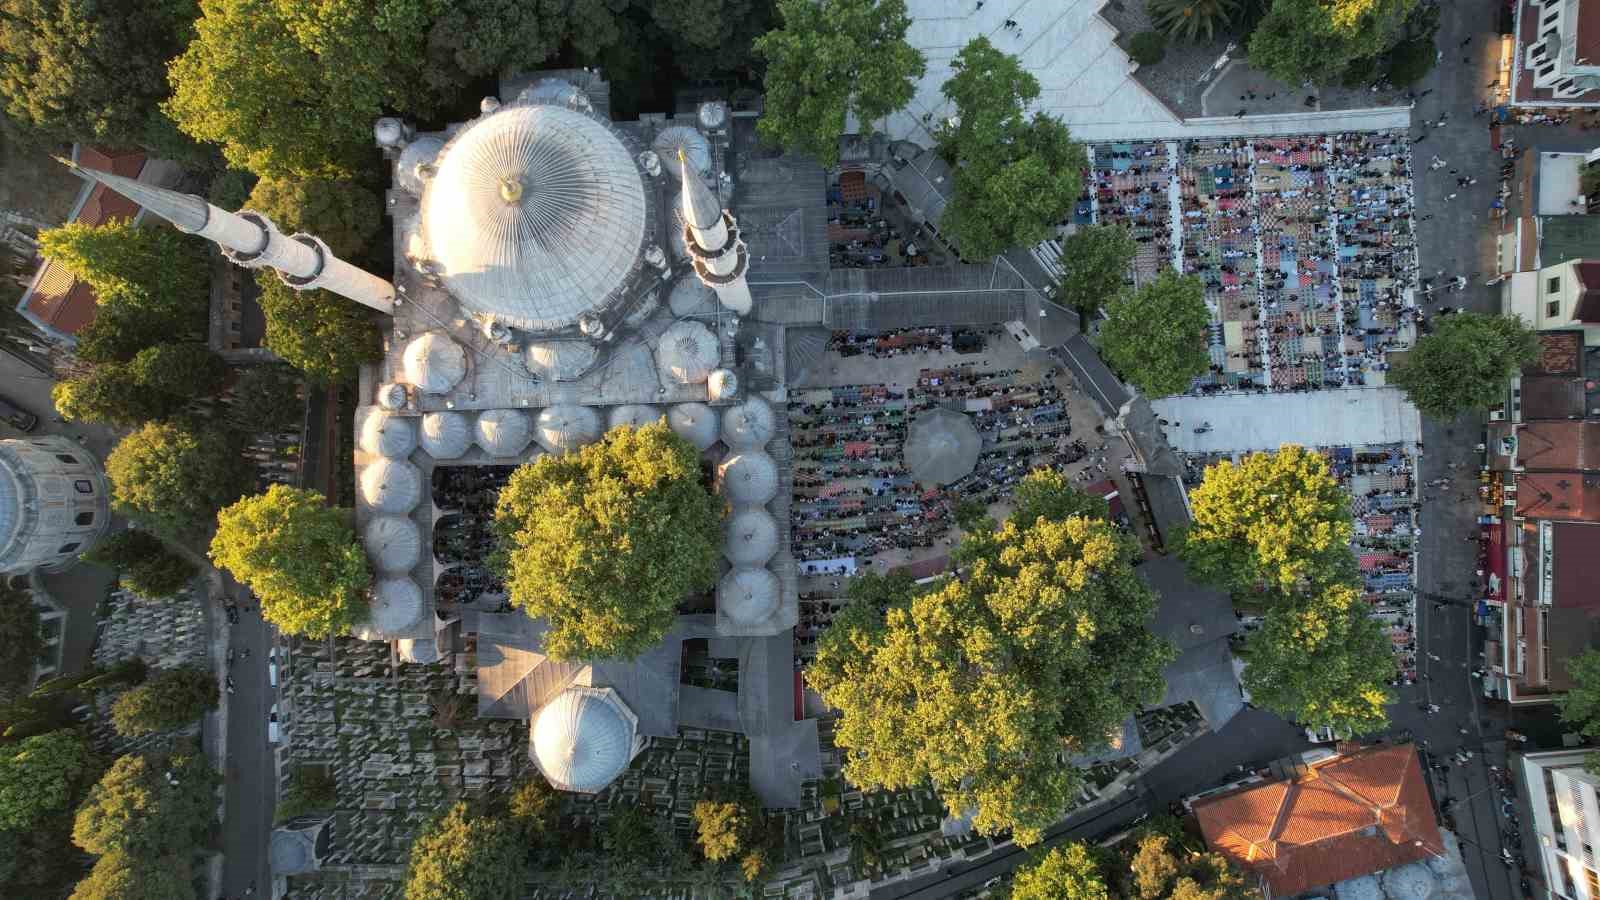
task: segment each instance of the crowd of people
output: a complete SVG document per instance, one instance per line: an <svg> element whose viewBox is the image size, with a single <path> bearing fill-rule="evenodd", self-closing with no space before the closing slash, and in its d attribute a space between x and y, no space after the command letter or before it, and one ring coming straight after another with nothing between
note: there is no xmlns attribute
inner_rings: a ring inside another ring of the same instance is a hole
<svg viewBox="0 0 1600 900"><path fill-rule="evenodd" d="M833 331L830 337L828 349L845 357L866 354L874 358L885 358L910 353L922 353L953 350L965 353L981 352L986 344L987 337L1001 333L1002 329L979 330L933 326L896 329L880 332Z"/></svg>
<svg viewBox="0 0 1600 900"><path fill-rule="evenodd" d="M1179 168L1182 235L1182 272L1200 277L1214 318L1208 349L1211 356L1211 374L1200 383L1221 386L1256 382L1260 368L1259 315L1256 284L1258 263L1250 198L1250 159L1246 145L1237 141L1193 141L1185 143Z"/></svg>
<svg viewBox="0 0 1600 900"><path fill-rule="evenodd" d="M1092 187L1093 209L1097 222L1104 224L1120 224L1126 227L1138 245L1134 265L1136 282L1143 283L1171 266L1171 167L1166 144L1162 142L1123 142L1097 145L1091 148L1093 170L1085 185Z"/></svg>
<svg viewBox="0 0 1600 900"><path fill-rule="evenodd" d="M492 526L498 494L516 468L510 466L439 466L433 472L432 496L435 507L448 514L435 523L431 551L444 567L435 584L435 597L440 606L468 604L485 597L505 599L504 583L486 562L496 547Z"/></svg>

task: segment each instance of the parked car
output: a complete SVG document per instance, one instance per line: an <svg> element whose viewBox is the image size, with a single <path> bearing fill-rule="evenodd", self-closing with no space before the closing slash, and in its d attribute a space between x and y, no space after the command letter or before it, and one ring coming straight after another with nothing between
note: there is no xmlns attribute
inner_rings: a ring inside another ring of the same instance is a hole
<svg viewBox="0 0 1600 900"><path fill-rule="evenodd" d="M281 736L277 703L273 703L270 708L267 725L269 743L275 744L279 743Z"/></svg>
<svg viewBox="0 0 1600 900"><path fill-rule="evenodd" d="M269 685L275 689L278 685L278 663L276 657L276 647L269 649L268 665Z"/></svg>
<svg viewBox="0 0 1600 900"><path fill-rule="evenodd" d="M4 397L0 397L0 417L21 432L30 432L38 425L39 417L35 414L23 409Z"/></svg>

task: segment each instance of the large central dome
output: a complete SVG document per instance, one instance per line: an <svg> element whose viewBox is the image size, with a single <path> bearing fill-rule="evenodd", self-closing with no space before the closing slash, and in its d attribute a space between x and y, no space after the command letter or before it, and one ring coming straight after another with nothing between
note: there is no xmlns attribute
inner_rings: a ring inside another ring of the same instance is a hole
<svg viewBox="0 0 1600 900"><path fill-rule="evenodd" d="M485 314L510 326L535 331L551 331L571 326L586 312L601 308L626 294L646 242L650 219L642 174L624 142L603 123L579 111L544 105L511 104L469 125L445 146L422 198L421 223L430 254L446 286L468 312Z"/></svg>

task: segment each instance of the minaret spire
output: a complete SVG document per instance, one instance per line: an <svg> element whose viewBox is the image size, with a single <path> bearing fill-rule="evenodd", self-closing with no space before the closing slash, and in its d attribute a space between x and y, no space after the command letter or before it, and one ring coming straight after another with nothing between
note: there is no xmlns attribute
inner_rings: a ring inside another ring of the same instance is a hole
<svg viewBox="0 0 1600 900"><path fill-rule="evenodd" d="M753 302L745 277L748 266L748 255L745 243L740 239L736 219L720 205L715 195L688 163L686 152L680 147L677 153L684 187L682 209L686 242L696 274L702 282L713 289L724 306L738 315L749 314Z"/></svg>
<svg viewBox="0 0 1600 900"><path fill-rule="evenodd" d="M231 214L195 196L149 185L136 180L80 166L68 160L60 160L80 176L96 181L172 223L180 231L200 235L218 244L228 259L246 268L273 267L285 283L296 290L323 288L387 314L392 314L395 292L391 283L337 258L321 240L308 234L283 235L266 216L246 210Z"/></svg>

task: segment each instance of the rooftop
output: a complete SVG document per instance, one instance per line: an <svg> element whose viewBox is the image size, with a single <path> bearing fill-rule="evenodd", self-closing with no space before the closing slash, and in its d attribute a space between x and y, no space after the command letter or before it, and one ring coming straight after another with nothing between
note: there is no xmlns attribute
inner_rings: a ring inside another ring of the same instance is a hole
<svg viewBox="0 0 1600 900"><path fill-rule="evenodd" d="M1517 460L1520 466L1531 472L1574 472L1600 471L1600 423L1574 420L1525 422L1517 431Z"/></svg>
<svg viewBox="0 0 1600 900"><path fill-rule="evenodd" d="M1544 218L1540 226L1539 264L1542 268L1589 256L1594 256L1600 244L1600 215L1558 215Z"/></svg>

